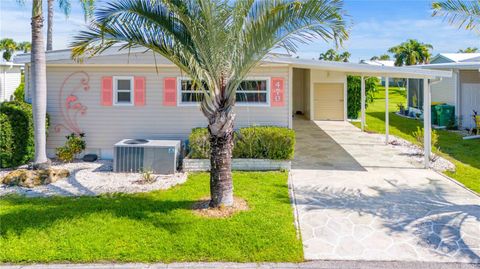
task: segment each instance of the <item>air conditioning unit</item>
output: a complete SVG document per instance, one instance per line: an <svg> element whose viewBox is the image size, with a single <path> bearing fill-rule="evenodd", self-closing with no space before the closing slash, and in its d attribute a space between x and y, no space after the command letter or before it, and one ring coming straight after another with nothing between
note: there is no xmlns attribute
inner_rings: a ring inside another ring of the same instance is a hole
<svg viewBox="0 0 480 269"><path fill-rule="evenodd" d="M160 140L138 139L124 139L114 145L114 159L113 166L114 172L131 172L152 171L159 174L171 174L176 172L179 162L181 142L180 140Z"/></svg>

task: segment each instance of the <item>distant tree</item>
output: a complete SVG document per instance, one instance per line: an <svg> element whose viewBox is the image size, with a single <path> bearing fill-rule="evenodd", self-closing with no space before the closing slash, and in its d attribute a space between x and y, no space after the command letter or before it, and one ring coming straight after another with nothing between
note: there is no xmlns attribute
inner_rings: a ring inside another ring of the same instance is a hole
<svg viewBox="0 0 480 269"><path fill-rule="evenodd" d="M21 42L17 44L17 49L23 51L25 53L30 52L31 50L31 43L27 41L23 41L25 42Z"/></svg>
<svg viewBox="0 0 480 269"><path fill-rule="evenodd" d="M5 38L1 40L0 41L0 50L3 50L3 54L2 56L5 61L10 61L14 53L17 49L17 44L13 39L9 38Z"/></svg>
<svg viewBox="0 0 480 269"><path fill-rule="evenodd" d="M433 11L432 16L439 16L444 18L449 24L457 26L460 28L464 28L468 30L473 30L480 34L479 24L480 25L480 0L445 0L443 1L432 2L432 9Z"/></svg>
<svg viewBox="0 0 480 269"><path fill-rule="evenodd" d="M423 43L413 39L410 39L404 42L397 46L393 47L388 50L390 53L394 54L395 61L395 65L398 66L408 65L425 64L429 62L431 55L430 50L433 49L433 46L429 44Z"/></svg>
<svg viewBox="0 0 480 269"><path fill-rule="evenodd" d="M462 49L458 50L458 53L476 53L478 52L478 48L476 47L467 47L466 49Z"/></svg>
<svg viewBox="0 0 480 269"><path fill-rule="evenodd" d="M391 59L390 55L386 54L383 54L379 56L374 56L370 58L371 61L380 60L389 60Z"/></svg>
<svg viewBox="0 0 480 269"><path fill-rule="evenodd" d="M333 61L348 62L351 55L350 53L346 51L340 54L340 53L333 49L330 49L325 52L326 53L321 53L318 60Z"/></svg>

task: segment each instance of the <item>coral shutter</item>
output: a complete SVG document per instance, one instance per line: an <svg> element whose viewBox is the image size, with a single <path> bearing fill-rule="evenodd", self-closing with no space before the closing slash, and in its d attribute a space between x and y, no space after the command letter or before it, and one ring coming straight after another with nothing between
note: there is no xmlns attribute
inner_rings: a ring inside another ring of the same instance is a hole
<svg viewBox="0 0 480 269"><path fill-rule="evenodd" d="M112 77L103 77L102 79L101 98L101 104L104 106L112 106L113 98L113 93L112 95L113 90L113 86Z"/></svg>
<svg viewBox="0 0 480 269"><path fill-rule="evenodd" d="M146 95L145 88L145 77L134 77L134 102L135 106L144 106L145 104Z"/></svg>
<svg viewBox="0 0 480 269"><path fill-rule="evenodd" d="M176 106L177 104L177 79L175 78L166 78L164 79L163 100L163 105L166 106Z"/></svg>
<svg viewBox="0 0 480 269"><path fill-rule="evenodd" d="M284 106L285 103L284 98L284 79L282 78L272 78L271 81L271 89L270 93L271 97L271 106L275 107Z"/></svg>

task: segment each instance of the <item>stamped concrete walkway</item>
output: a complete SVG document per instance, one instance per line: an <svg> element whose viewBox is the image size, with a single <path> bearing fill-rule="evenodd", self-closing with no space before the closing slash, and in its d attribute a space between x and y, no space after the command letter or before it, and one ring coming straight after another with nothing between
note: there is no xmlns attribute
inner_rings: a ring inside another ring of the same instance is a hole
<svg viewBox="0 0 480 269"><path fill-rule="evenodd" d="M349 123L339 122L314 122L303 120L294 120L294 128L297 133L296 155L292 167L292 183L306 259L347 260L452 262L480 263L480 197L467 190L453 181L431 170L423 169L392 146L384 144L382 136L363 133Z"/></svg>

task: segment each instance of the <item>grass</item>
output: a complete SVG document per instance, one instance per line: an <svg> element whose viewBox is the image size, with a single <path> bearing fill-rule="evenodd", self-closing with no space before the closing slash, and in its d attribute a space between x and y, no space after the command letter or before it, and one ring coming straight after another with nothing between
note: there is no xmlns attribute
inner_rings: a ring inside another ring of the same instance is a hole
<svg viewBox="0 0 480 269"><path fill-rule="evenodd" d="M298 262L303 260L302 242L297 238L292 210L288 194L287 172L234 172L235 194L248 202L250 209L225 219L214 219L201 217L194 214L190 208L195 201L209 195L209 178L207 173L191 174L186 184L168 190L132 195L121 194L95 197L67 198L63 197L49 198L28 198L13 196L0 199L0 262L7 263L58 262L98 262L102 261L133 262L214 261L227 261L244 262L251 261Z"/></svg>
<svg viewBox="0 0 480 269"><path fill-rule="evenodd" d="M448 131L437 130L438 136L438 143L435 152L453 162L456 166L456 172L446 172L447 175L455 179L463 184L468 188L480 194L480 140L465 140L458 134ZM406 91L396 87L390 87L389 101L390 129L390 134L403 138L413 143L418 144L412 132L416 131L417 126L423 127L423 122L398 116L394 112L398 110L397 104L401 103L406 104ZM365 130L380 133L385 133L385 90L381 86L379 90L376 94L374 102L369 105L366 112L366 118L367 126ZM355 122L355 126L359 127L360 123Z"/></svg>

